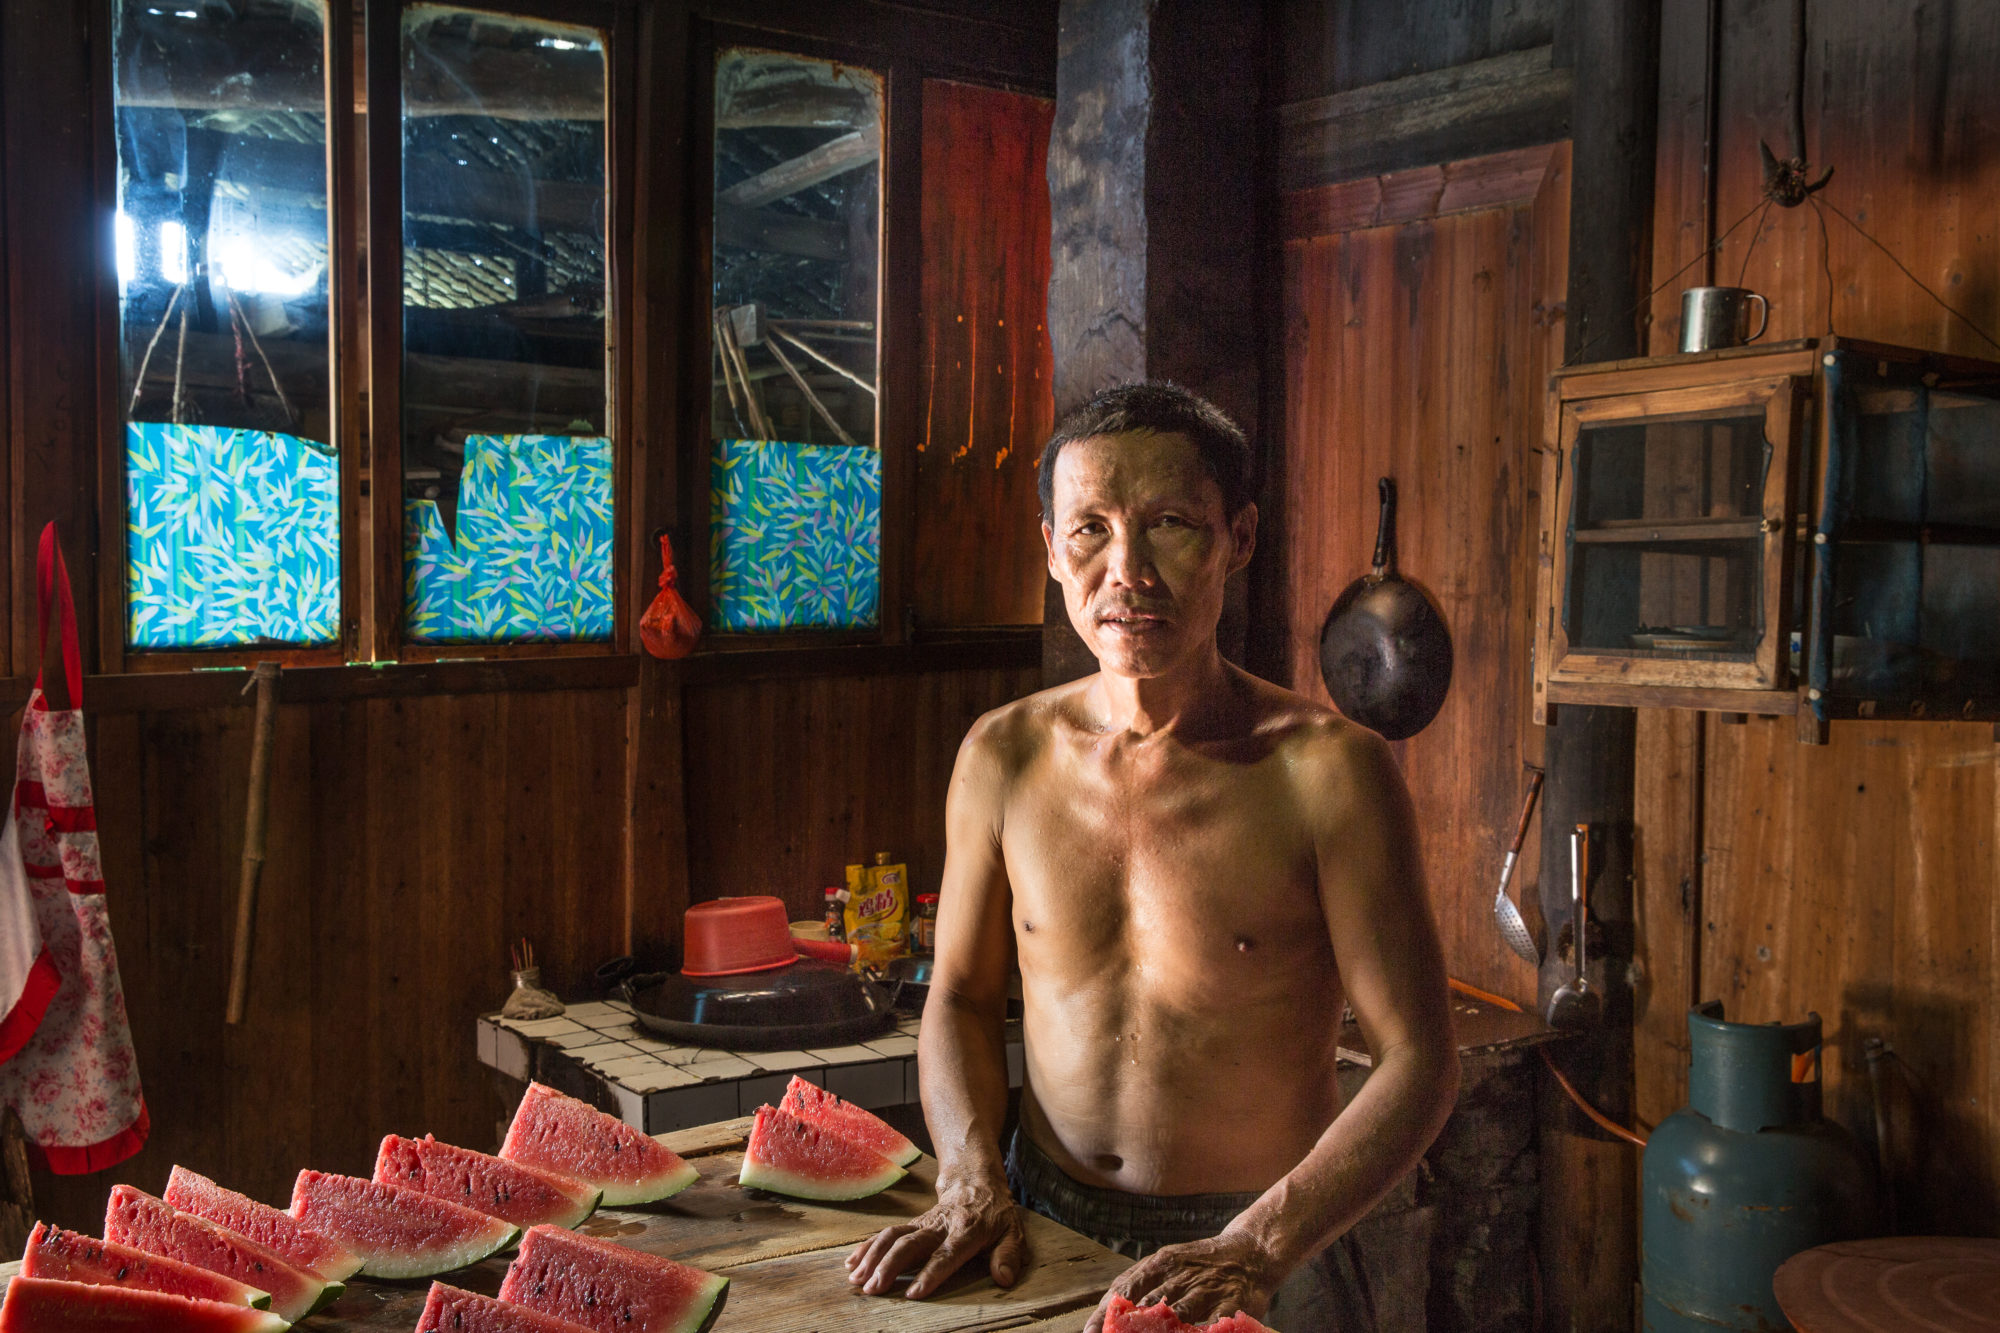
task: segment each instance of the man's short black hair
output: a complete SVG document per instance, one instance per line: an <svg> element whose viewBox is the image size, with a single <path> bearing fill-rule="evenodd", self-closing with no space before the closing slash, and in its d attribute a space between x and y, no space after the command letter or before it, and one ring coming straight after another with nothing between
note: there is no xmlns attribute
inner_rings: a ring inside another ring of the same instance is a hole
<svg viewBox="0 0 2000 1333"><path fill-rule="evenodd" d="M1221 490L1227 516L1233 518L1255 498L1254 461L1244 432L1217 406L1187 389L1164 380L1128 383L1100 392L1061 421L1041 454L1037 478L1043 521L1053 522L1053 479L1057 459L1064 446L1080 439L1140 431L1183 435L1195 445L1204 468Z"/></svg>

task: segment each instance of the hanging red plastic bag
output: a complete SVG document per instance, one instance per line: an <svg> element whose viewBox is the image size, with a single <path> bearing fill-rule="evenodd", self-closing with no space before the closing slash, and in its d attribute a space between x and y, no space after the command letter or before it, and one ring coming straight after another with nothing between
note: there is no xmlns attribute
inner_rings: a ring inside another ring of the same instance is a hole
<svg viewBox="0 0 2000 1333"><path fill-rule="evenodd" d="M641 639L647 650L657 658L672 660L687 656L695 647L702 631L702 622L677 590L677 573L669 537L663 533L660 538L663 567L659 582L659 591L640 620Z"/></svg>

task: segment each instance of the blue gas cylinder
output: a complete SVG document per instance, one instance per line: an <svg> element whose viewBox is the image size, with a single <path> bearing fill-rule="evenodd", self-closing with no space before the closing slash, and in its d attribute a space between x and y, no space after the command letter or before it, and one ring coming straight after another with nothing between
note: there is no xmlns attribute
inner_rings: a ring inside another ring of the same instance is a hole
<svg viewBox="0 0 2000 1333"><path fill-rule="evenodd" d="M1790 1328L1772 1294L1774 1273L1788 1257L1817 1245L1876 1234L1876 1196L1873 1165L1845 1130L1822 1117L1819 1066L1822 1021L1813 1013L1802 1023L1757 1025L1725 1022L1719 1001L1690 1011L1691 1062L1688 1105L1665 1119L1651 1135L1642 1160L1642 1248L1643 1326L1650 1333L1714 1333L1719 1329L1756 1331Z"/></svg>

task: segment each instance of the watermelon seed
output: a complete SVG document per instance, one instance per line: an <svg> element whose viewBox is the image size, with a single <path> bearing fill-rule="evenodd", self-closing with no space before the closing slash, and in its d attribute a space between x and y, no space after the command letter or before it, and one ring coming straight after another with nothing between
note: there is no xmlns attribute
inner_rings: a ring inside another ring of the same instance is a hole
<svg viewBox="0 0 2000 1333"><path fill-rule="evenodd" d="M116 1274L116 1278L121 1281L127 1278L129 1271L129 1265L121 1265Z"/></svg>

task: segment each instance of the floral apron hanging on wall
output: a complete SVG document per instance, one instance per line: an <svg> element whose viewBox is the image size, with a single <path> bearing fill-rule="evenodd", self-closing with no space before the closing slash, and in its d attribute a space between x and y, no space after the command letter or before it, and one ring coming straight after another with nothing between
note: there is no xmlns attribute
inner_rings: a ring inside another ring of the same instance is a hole
<svg viewBox="0 0 2000 1333"><path fill-rule="evenodd" d="M42 532L38 562L40 641L45 656L51 604L57 605L70 708L51 709L39 673L24 714L9 812L42 943L61 980L31 1038L0 1066L0 1100L16 1109L29 1142L39 1149L53 1173L74 1174L104 1169L128 1158L143 1146L149 1130L109 924L97 839L81 706L82 676L75 609L53 522Z"/></svg>

